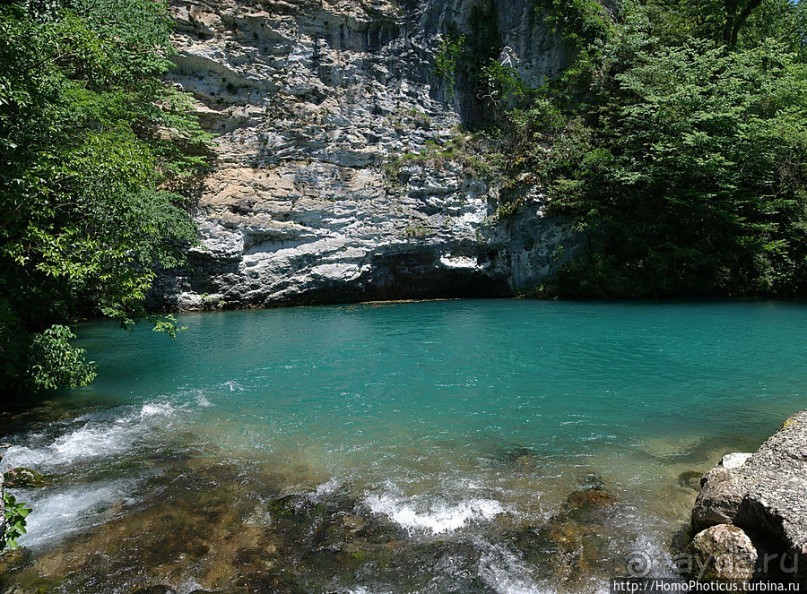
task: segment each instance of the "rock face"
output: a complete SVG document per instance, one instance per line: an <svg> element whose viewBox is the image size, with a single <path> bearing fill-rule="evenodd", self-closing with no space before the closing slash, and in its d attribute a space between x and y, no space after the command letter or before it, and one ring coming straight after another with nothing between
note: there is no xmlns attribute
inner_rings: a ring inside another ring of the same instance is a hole
<svg viewBox="0 0 807 594"><path fill-rule="evenodd" d="M6 527L5 512L4 487L4 478L1 472L0 474L0 549L4 548L5 542L5 531Z"/></svg>
<svg viewBox="0 0 807 594"><path fill-rule="evenodd" d="M496 216L500 189L486 180L463 147L469 140L461 125L482 116L475 79L461 68L451 82L434 68L441 39L488 37L491 45L500 48L499 63L513 66L524 80L534 85L563 69L570 53L559 36L547 28L531 0L262 0L171 0L176 25L177 68L170 78L196 97L202 124L217 134L216 167L203 184L197 216L203 243L192 251L188 269L162 279L157 290L164 305L185 309L460 295L507 295L529 290L547 279L569 251L567 226L543 216L540 192L527 190L523 207L510 219Z"/></svg>
<svg viewBox="0 0 807 594"><path fill-rule="evenodd" d="M732 524L742 529L764 545L765 551L772 555L778 571L786 574L803 573L807 568L807 502L804 497L807 492L807 411L803 411L788 419L777 433L769 439L753 454L736 454L724 457L720 464L704 476L701 493L696 501L692 516L694 529L699 530L718 524Z"/></svg>

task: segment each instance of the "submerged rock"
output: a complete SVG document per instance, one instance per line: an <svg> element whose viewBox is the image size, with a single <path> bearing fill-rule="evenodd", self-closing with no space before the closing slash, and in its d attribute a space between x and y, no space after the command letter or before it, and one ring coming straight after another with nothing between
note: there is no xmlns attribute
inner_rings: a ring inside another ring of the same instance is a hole
<svg viewBox="0 0 807 594"><path fill-rule="evenodd" d="M700 491L703 474L697 471L684 471L678 477L678 483L680 486L689 488L695 491Z"/></svg>
<svg viewBox="0 0 807 594"><path fill-rule="evenodd" d="M521 529L508 531L504 536L504 541L521 555L526 563L540 568L545 577L552 582L563 584L573 589L583 588L583 583L590 579L595 569L603 571L603 577L619 574L619 555L614 553L610 521L617 499L613 494L606 490L599 477L588 477L584 488L570 493L558 512L545 525L539 526L524 525Z"/></svg>
<svg viewBox="0 0 807 594"><path fill-rule="evenodd" d="M512 468L515 472L533 472L540 462L540 458L538 454L534 449L523 446L515 446L506 448L497 453L495 457L496 461L501 462Z"/></svg>
<svg viewBox="0 0 807 594"><path fill-rule="evenodd" d="M750 537L740 528L727 524L720 524L699 532L693 539L687 549L690 559L688 570L689 575L698 579L709 580L749 580L754 576L759 554Z"/></svg>
<svg viewBox="0 0 807 594"><path fill-rule="evenodd" d="M16 547L18 548L4 550L0 555L0 576L16 571L21 570L31 563L32 559L31 551L25 547Z"/></svg>
<svg viewBox="0 0 807 594"><path fill-rule="evenodd" d="M48 484L47 477L41 473L35 470L23 467L11 469L2 474L5 481L6 486L12 488L40 488Z"/></svg>
<svg viewBox="0 0 807 594"><path fill-rule="evenodd" d="M590 523L601 523L603 519L602 515L604 510L616 502L615 496L604 488L604 486L597 485L589 488L573 492L567 496L562 509L561 517L572 519L579 522Z"/></svg>

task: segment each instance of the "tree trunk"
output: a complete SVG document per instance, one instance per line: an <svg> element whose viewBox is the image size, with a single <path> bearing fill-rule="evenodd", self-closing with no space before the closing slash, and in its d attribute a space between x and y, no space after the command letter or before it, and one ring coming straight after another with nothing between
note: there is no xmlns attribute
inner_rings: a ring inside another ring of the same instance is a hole
<svg viewBox="0 0 807 594"><path fill-rule="evenodd" d="M724 6L725 18L723 32L723 43L731 47L731 41L733 34L737 16L738 8L739 10L738 0L724 0Z"/></svg>
<svg viewBox="0 0 807 594"><path fill-rule="evenodd" d="M723 35L725 44L731 47L735 47L737 43L739 33L753 12L759 7L763 0L748 0L743 4L741 11L737 0L724 0L724 5L726 9L726 21Z"/></svg>

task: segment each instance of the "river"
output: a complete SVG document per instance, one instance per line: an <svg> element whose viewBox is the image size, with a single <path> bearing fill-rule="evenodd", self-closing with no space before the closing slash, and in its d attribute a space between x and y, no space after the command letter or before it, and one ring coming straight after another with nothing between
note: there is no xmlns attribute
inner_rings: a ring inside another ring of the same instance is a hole
<svg viewBox="0 0 807 594"><path fill-rule="evenodd" d="M1 464L34 468L47 476L46 487L11 491L34 508L22 544L31 551L27 566L0 578L3 587L19 591L130 592L490 592L509 593L607 591L607 578L625 573L638 556L653 576L672 573L671 557L684 535L699 476L726 452L754 450L790 414L807 406L807 306L799 303L608 303L473 300L318 307L181 315L184 331L174 340L141 327L129 335L106 321L81 324L78 343L99 366L99 377L91 387L57 394L20 413L0 416L1 441L13 443Z"/></svg>

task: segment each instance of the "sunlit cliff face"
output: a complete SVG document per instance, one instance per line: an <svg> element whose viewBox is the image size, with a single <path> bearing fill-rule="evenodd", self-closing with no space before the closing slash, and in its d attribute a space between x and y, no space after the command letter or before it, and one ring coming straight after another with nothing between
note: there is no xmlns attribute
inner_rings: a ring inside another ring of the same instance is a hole
<svg viewBox="0 0 807 594"><path fill-rule="evenodd" d="M189 268L165 279L157 292L162 303L192 309L314 302L468 295L506 295L532 288L551 275L557 265L558 246L564 242L564 225L542 217L540 191L528 189L524 207L517 218L499 217L499 186L486 169L484 155L466 131L496 110L479 97L478 62L501 61L532 86L561 70L568 53L562 42L533 11L533 2L523 0L505 2L424 0L420 2L173 2L178 53L172 80L197 96L199 113L208 128L218 134L216 167L201 189L197 219L202 235L202 245L193 249ZM487 56L473 54L476 46L466 43L450 81L434 67L444 39L460 39L484 39Z"/></svg>

